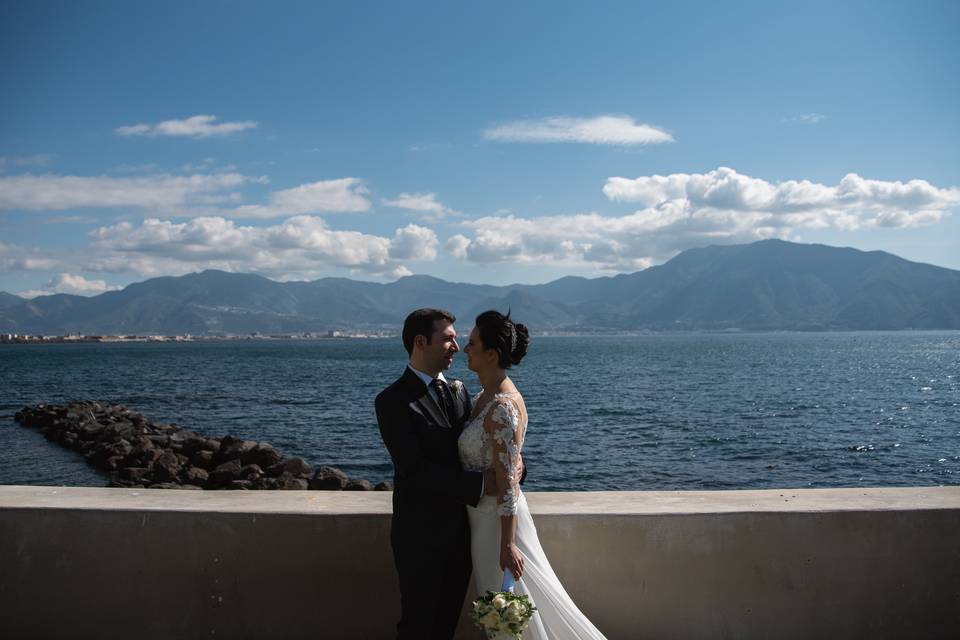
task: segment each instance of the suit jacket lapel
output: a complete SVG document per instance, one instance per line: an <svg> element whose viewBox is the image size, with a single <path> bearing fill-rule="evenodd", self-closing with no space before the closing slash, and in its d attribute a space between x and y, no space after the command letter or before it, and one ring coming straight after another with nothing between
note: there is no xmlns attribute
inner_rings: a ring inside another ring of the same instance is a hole
<svg viewBox="0 0 960 640"><path fill-rule="evenodd" d="M407 368L404 374L404 378L413 398L413 404L420 408L422 413L431 417L436 425L445 428L452 428L452 426L446 417L430 394L426 386L414 372Z"/></svg>
<svg viewBox="0 0 960 640"><path fill-rule="evenodd" d="M470 413L470 399L462 382L458 381L450 385L451 393L454 400L454 409L458 428L462 428L466 420Z"/></svg>

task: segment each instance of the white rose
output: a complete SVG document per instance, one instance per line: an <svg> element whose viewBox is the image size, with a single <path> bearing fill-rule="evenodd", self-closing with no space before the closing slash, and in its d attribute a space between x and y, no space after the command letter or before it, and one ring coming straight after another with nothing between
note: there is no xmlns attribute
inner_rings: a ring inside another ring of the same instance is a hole
<svg viewBox="0 0 960 640"><path fill-rule="evenodd" d="M503 609L507 604L506 599L501 595L497 595L499 596L494 597L492 601L492 605L498 609Z"/></svg>
<svg viewBox="0 0 960 640"><path fill-rule="evenodd" d="M500 617L495 611L491 611L481 618L480 622L485 626L489 628L497 628L501 621Z"/></svg>

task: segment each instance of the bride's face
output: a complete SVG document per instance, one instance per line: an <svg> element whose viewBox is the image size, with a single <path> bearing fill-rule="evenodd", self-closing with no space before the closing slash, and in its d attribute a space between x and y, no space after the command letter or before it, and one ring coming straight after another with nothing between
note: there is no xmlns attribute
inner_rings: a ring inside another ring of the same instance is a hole
<svg viewBox="0 0 960 640"><path fill-rule="evenodd" d="M472 371L477 372L484 368L490 361L489 355L490 349L485 349L481 341L478 330L475 326L470 334L468 342L463 350L467 358L467 367Z"/></svg>

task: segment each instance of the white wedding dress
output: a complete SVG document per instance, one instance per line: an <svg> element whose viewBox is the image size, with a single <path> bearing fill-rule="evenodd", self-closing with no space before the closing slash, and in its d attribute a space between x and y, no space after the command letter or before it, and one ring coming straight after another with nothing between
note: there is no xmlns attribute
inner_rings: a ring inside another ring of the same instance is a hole
<svg viewBox="0 0 960 640"><path fill-rule="evenodd" d="M476 508L467 507L470 521L473 574L479 594L501 590L503 571L499 568L501 515L516 515L515 542L524 559L523 576L516 582L515 593L528 595L537 610L523 636L525 640L568 640L581 639L604 640L604 636L583 614L568 595L550 565L542 548L525 498L520 488L521 451L527 423L516 392L496 394L463 429L458 442L460 458L465 470L482 471L498 465L499 477L505 474L509 481L498 496L484 496ZM490 420L483 426L489 414Z"/></svg>

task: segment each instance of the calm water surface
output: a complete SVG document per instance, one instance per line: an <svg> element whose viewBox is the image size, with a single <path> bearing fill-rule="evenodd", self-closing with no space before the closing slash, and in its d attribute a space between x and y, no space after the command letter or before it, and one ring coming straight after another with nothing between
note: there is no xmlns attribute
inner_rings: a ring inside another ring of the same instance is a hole
<svg viewBox="0 0 960 640"><path fill-rule="evenodd" d="M510 373L526 399L530 418L524 454L530 468L527 490L609 490L960 485L960 333L894 333L790 334L696 334L613 337L534 337L527 359ZM158 421L175 423L214 436L232 435L273 443L283 454L343 468L350 476L389 480L393 467L378 435L372 398L402 372L406 354L398 340L259 341L151 344L0 345L0 484L103 485L106 477L85 465L82 456L47 442L38 432L16 425L11 416L24 405L93 398L127 405ZM450 374L479 389L460 355Z"/></svg>

